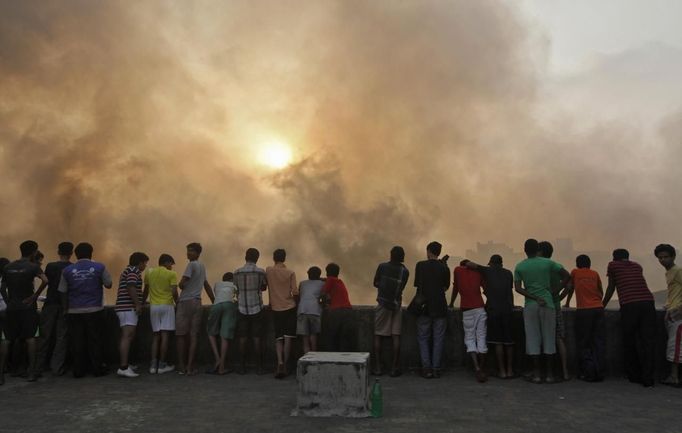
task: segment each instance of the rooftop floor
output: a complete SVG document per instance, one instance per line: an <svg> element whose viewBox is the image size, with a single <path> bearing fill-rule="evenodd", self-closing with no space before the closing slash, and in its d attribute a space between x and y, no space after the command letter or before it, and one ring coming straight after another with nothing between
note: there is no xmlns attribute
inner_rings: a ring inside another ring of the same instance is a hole
<svg viewBox="0 0 682 433"><path fill-rule="evenodd" d="M441 379L426 380L410 373L398 378L382 377L384 397L384 417L379 419L305 418L289 416L295 405L296 381L294 375L278 382L270 375L258 376L254 374L217 376L205 374L189 377L173 373L157 376L144 373L137 379L126 379L111 375L101 378L43 377L36 383L28 383L21 379L7 377L5 386L0 387L0 432L115 432L124 431L147 432L292 432L416 432L534 432L553 433L582 431L631 432L651 431L680 433L682 390L659 385L649 389L617 379L595 384L574 381L549 385L534 385L520 379L510 380L490 379L486 384L479 384L464 370L446 373Z"/></svg>

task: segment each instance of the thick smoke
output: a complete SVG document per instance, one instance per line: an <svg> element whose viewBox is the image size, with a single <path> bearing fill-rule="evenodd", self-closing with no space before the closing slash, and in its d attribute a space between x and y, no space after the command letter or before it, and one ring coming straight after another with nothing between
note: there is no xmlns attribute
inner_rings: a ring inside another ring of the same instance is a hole
<svg viewBox="0 0 682 433"><path fill-rule="evenodd" d="M562 119L550 128L536 123L533 113L543 108L537 90L538 51L523 19L507 1L397 1L318 2L269 1L193 2L2 2L0 18L0 148L2 255L14 256L19 240L35 238L50 258L55 244L64 239L92 241L96 255L118 274L132 251L144 250L155 260L160 252L171 252L181 268L186 242L201 241L211 279L242 265L244 248L254 246L262 251L261 265L269 263L272 249L286 247L290 264L302 279L308 266L339 262L355 303L371 301L371 274L395 243L405 246L411 269L430 239L442 240L448 253L460 254L478 240L494 239L518 245L527 237L551 238L570 235L587 248L648 247L668 232L672 219L659 208L674 186L669 178L649 176L649 169L663 165L627 128L611 125L582 135L572 134L571 120ZM257 163L258 145L273 136L295 146L297 163L276 173ZM668 128L673 146L680 129Z"/></svg>

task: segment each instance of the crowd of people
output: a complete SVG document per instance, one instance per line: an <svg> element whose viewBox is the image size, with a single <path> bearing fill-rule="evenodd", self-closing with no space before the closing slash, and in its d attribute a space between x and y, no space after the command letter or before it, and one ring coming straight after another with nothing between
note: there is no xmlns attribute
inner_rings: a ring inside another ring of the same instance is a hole
<svg viewBox="0 0 682 433"><path fill-rule="evenodd" d="M604 291L599 273L591 269L591 259L580 254L571 273L552 259L553 249L549 242L529 239L523 245L527 258L516 265L513 272L503 267L503 257L494 254L486 265L464 260L451 272L439 242L428 243L425 260L416 263L413 281L416 291L406 310L415 315L422 376L429 379L441 376L448 313L459 296L465 345L478 382L487 381L486 358L489 347L494 349L498 378L515 378L513 325L514 291L524 297L523 316L526 354L532 359L532 370L523 376L532 383L549 383L570 379L562 307L576 297L575 331L578 359L578 378L588 381L602 381L605 373L605 327L604 310L614 293L618 293L625 371L629 380L647 387L654 385L654 347L657 317L653 298L639 264L630 260L627 249L615 249L607 270L608 285ZM269 323L264 311L263 292L268 292L275 339L276 365L273 376L280 379L288 376L293 342L301 337L304 353L322 348L328 351L354 351L357 332L356 320L338 263L327 264L324 278L318 266L307 269L307 279L298 283L295 272L286 266L286 250L273 251L273 265L263 269L256 265L261 255L256 248L246 249L244 266L225 274L212 286L208 283L200 243L187 244L187 266L179 279L173 268L176 262L170 254L160 254L157 267L149 267L150 258L144 252L133 252L119 279L115 308L120 327L118 376L132 378L139 376L138 368L130 363L129 356L143 308L148 303L152 332L150 374L197 374L197 346L201 335L207 335L215 362L207 373L223 375L231 372L231 363L240 374L247 373L249 341L257 373L265 373L262 338ZM65 374L68 359L74 377L108 375L102 339L105 323L104 290L113 288L112 277L105 265L94 260L92 244L61 242L56 250L60 259L41 268L44 257L33 240L21 243L19 260L0 259L0 352L0 384L4 383L7 353L15 353L13 371L34 382L47 368L57 375ZM382 344L388 340L392 347L392 359L387 370L392 377L401 376L400 354L404 290L410 278L402 246L392 247L389 260L378 265L373 282L377 292L374 325L372 374L383 375ZM682 341L682 269L675 264L676 249L663 243L653 251L666 272L668 295L664 323L668 333L667 356L671 369L663 384L678 386ZM203 292L212 303L205 329L201 329ZM230 363L226 355L237 337L239 361ZM167 348L174 336L177 366L170 363ZM320 344L321 319L324 315L326 340ZM556 379L554 361L558 352L560 377ZM25 372L21 372L22 357L27 360ZM452 287L449 304L445 293ZM39 298L44 302L39 312L37 306Z"/></svg>

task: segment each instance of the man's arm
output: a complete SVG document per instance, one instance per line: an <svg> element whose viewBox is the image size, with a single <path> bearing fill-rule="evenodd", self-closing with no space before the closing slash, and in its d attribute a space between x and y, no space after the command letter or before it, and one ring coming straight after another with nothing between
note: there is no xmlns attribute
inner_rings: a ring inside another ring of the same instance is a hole
<svg viewBox="0 0 682 433"><path fill-rule="evenodd" d="M66 314L68 310L68 285L62 273L59 285L57 289L60 295L60 299L62 308L62 314Z"/></svg>
<svg viewBox="0 0 682 433"><path fill-rule="evenodd" d="M381 287L379 287L380 279L380 272L381 266L380 264L377 268L373 281L373 286L378 289Z"/></svg>
<svg viewBox="0 0 682 433"><path fill-rule="evenodd" d="M215 296L213 291L210 285L207 280L204 280L204 289L206 293L211 301L211 303L214 303L215 301Z"/></svg>
<svg viewBox="0 0 682 433"><path fill-rule="evenodd" d="M532 294L522 287L522 282L520 281L514 281L515 291L525 297L531 299L535 301L541 306L546 306L546 301L542 298L538 296Z"/></svg>
<svg viewBox="0 0 682 433"><path fill-rule="evenodd" d="M615 284L612 277L608 275L608 284L607 289L602 302L604 307L606 307L611 299L616 288Z"/></svg>
<svg viewBox="0 0 682 433"><path fill-rule="evenodd" d="M143 304L146 303L147 299L147 298L149 295L149 287L148 283L145 282L143 290L142 298L142 302Z"/></svg>
<svg viewBox="0 0 682 433"><path fill-rule="evenodd" d="M31 305L35 303L40 295L48 284L48 279L42 271L36 276L42 281L37 291L32 295L24 299L23 302L26 305Z"/></svg>
<svg viewBox="0 0 682 433"><path fill-rule="evenodd" d="M454 303L458 295L457 279L455 274L453 277L452 286L452 292L450 301L449 306L450 308L454 308Z"/></svg>
<svg viewBox="0 0 682 433"><path fill-rule="evenodd" d="M187 282L189 281L189 277L183 275L178 285L178 286L180 290L184 290Z"/></svg>
<svg viewBox="0 0 682 433"><path fill-rule="evenodd" d="M565 307L568 308L570 307L570 303L575 289L573 279L571 278L567 284L566 289L562 295L566 297Z"/></svg>
<svg viewBox="0 0 682 433"><path fill-rule="evenodd" d="M171 288L173 299L176 304L178 303L179 296L178 293L178 286L176 285L172 285Z"/></svg>
<svg viewBox="0 0 682 433"><path fill-rule="evenodd" d="M111 289L113 285L113 281L111 276L106 267L103 271L102 277L102 281L103 285L106 289Z"/></svg>
<svg viewBox="0 0 682 433"><path fill-rule="evenodd" d="M132 300L134 305L135 311L138 315L141 314L141 310L142 310L138 294L138 290L136 286L135 282L127 282L127 283L125 288Z"/></svg>
<svg viewBox="0 0 682 433"><path fill-rule="evenodd" d="M5 302L7 303L8 298L7 289L7 285L5 279L3 278L2 282L0 285L0 294Z"/></svg>

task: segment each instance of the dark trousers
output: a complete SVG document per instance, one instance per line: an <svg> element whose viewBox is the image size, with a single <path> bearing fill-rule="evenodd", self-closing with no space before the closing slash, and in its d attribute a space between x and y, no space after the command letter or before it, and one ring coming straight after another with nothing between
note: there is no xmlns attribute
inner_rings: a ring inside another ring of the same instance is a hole
<svg viewBox="0 0 682 433"><path fill-rule="evenodd" d="M356 328L354 313L352 309L344 308L325 311L327 338L327 345L326 349L329 351L342 352L351 352L355 350Z"/></svg>
<svg viewBox="0 0 682 433"><path fill-rule="evenodd" d="M103 337L104 311L96 311L98 312L79 314L68 314L68 325L70 335L74 377L83 377L89 369L96 376L104 374L103 365L103 348L102 339Z"/></svg>
<svg viewBox="0 0 682 433"><path fill-rule="evenodd" d="M42 341L40 343L37 356L37 367L41 370L49 366L54 374L62 374L65 366L68 349L67 328L66 319L62 312L62 307L59 305L49 304L42 307L40 318L40 333Z"/></svg>
<svg viewBox="0 0 682 433"><path fill-rule="evenodd" d="M605 317L603 308L590 308L588 309L577 309L575 317L575 329L580 376L586 380L595 381L602 380L605 372Z"/></svg>
<svg viewBox="0 0 682 433"><path fill-rule="evenodd" d="M630 381L650 385L654 385L654 356L656 313L653 301L640 301L622 305L620 310L626 375Z"/></svg>

